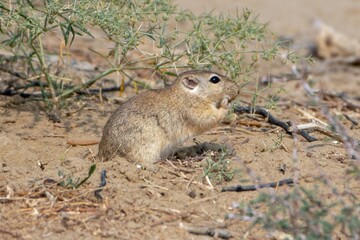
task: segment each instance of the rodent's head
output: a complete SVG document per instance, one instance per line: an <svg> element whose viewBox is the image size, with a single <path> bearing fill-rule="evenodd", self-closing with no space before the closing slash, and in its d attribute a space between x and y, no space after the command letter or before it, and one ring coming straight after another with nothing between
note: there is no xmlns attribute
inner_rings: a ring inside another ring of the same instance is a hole
<svg viewBox="0 0 360 240"><path fill-rule="evenodd" d="M232 81L227 77L214 72L202 70L190 70L192 71L182 72L177 79L177 83L182 89L203 99L211 102L218 108L221 106L226 98L228 103L235 98L240 92L240 87Z"/></svg>

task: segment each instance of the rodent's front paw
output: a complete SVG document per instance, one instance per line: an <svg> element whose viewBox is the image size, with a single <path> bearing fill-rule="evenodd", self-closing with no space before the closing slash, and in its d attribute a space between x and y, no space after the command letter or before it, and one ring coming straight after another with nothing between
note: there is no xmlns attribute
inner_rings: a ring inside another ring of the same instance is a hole
<svg viewBox="0 0 360 240"><path fill-rule="evenodd" d="M223 108L227 109L231 106L230 102L230 98L226 96L224 99L223 98L220 104L220 107Z"/></svg>

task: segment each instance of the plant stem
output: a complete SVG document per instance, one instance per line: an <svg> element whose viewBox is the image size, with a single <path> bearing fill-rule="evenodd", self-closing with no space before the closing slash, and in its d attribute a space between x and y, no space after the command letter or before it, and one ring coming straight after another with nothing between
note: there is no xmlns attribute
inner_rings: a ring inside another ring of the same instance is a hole
<svg viewBox="0 0 360 240"><path fill-rule="evenodd" d="M46 80L49 85L52 96L53 100L54 98L55 107L58 102L56 96L55 86L54 82L49 73L47 67L45 63L43 46L42 44L41 35L39 35L38 37L40 52L40 56L36 51L36 55L37 55L41 65L42 71L45 75Z"/></svg>
<svg viewBox="0 0 360 240"><path fill-rule="evenodd" d="M102 78L119 70L118 68L111 68L103 72L95 77L80 85L78 85L74 87L71 89L64 91L63 93L56 97L56 99L57 101L62 98L66 98L67 97L75 92L84 88L88 88L98 80Z"/></svg>

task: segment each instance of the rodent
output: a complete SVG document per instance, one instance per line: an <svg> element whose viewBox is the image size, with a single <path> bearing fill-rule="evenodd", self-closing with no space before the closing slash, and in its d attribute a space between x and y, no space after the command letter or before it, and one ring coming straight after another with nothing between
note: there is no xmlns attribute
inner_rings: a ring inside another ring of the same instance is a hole
<svg viewBox="0 0 360 240"><path fill-rule="evenodd" d="M199 70L192 70L181 73L171 85L162 89L150 90L139 94L133 97L117 108L105 125L97 156L100 160L105 161L109 160L117 155L126 158L128 161L141 164L150 164L167 157L171 154L185 141L210 129L223 120L229 111L231 103L240 92L240 87L227 77L211 71Z"/></svg>

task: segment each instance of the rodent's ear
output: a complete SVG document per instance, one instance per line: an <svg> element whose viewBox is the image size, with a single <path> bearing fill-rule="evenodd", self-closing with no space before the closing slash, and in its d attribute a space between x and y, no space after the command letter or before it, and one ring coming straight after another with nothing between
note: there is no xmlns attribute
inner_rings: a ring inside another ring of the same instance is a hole
<svg viewBox="0 0 360 240"><path fill-rule="evenodd" d="M188 76L183 78L182 77L181 81L184 86L189 89L192 90L198 85L198 80L195 78L193 78Z"/></svg>

